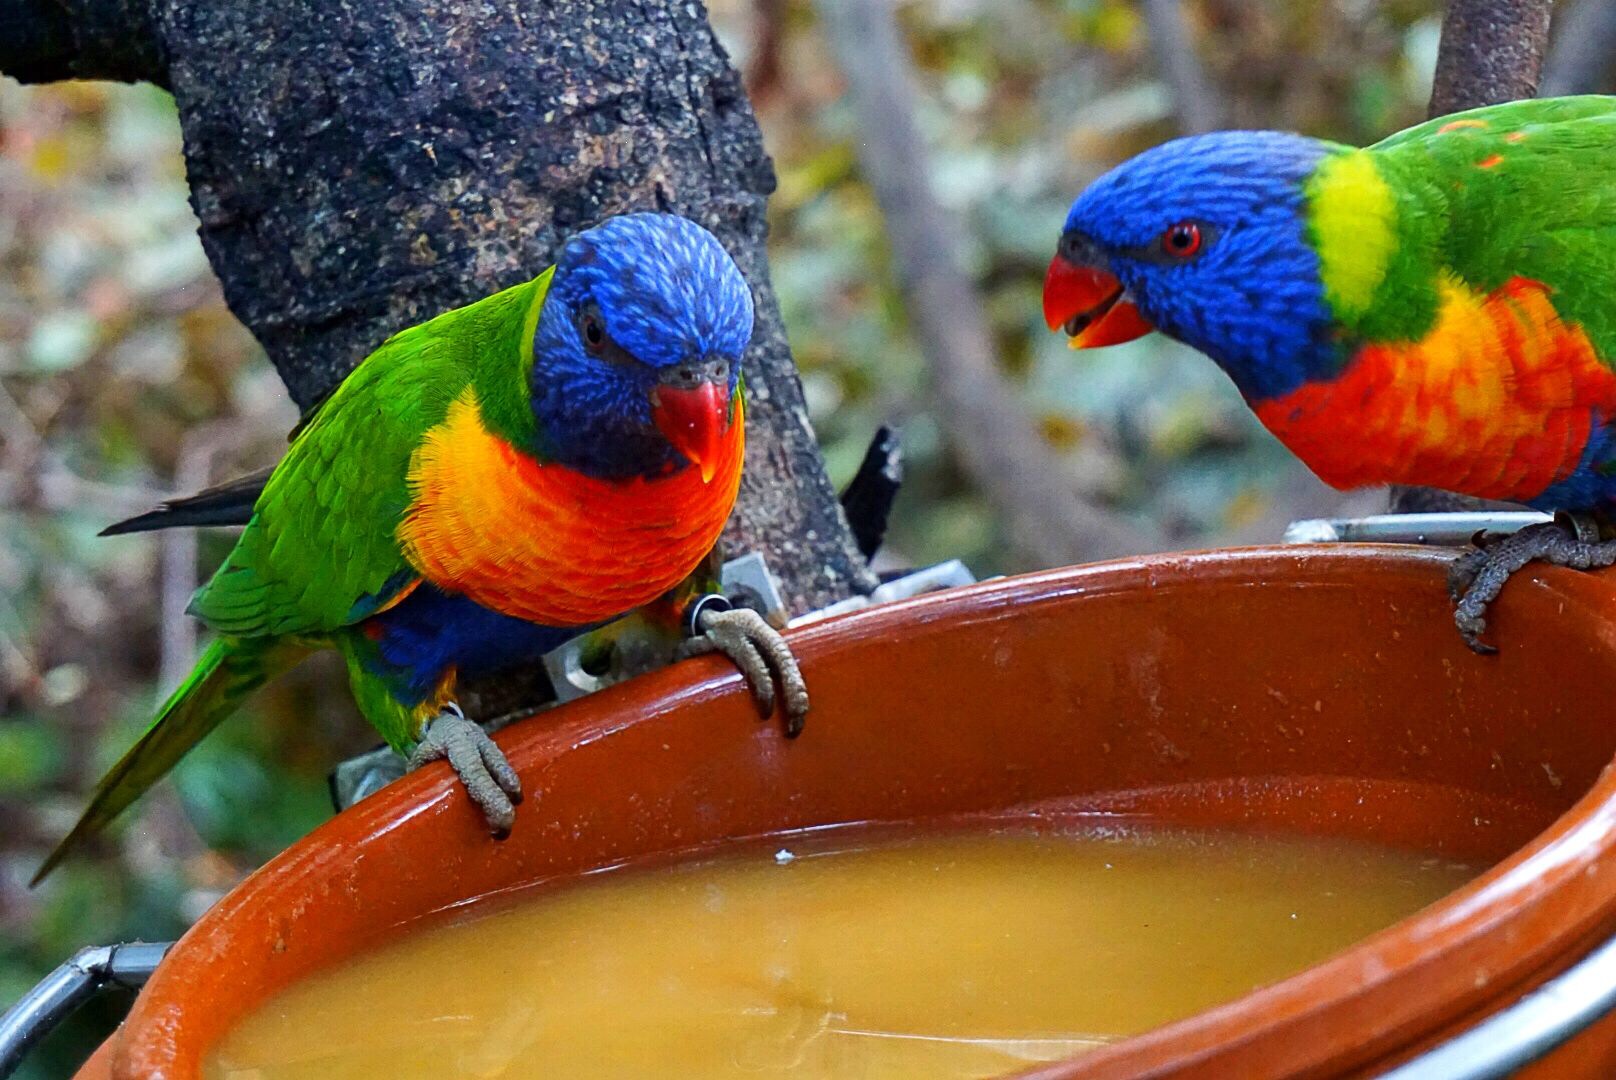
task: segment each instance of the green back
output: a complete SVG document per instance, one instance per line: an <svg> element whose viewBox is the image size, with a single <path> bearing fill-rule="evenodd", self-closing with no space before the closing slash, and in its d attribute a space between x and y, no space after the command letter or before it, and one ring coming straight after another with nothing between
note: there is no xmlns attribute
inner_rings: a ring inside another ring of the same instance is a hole
<svg viewBox="0 0 1616 1080"><path fill-rule="evenodd" d="M474 385L488 426L518 446L532 446L536 434L527 388L533 323L549 282L548 270L537 279L396 334L362 362L304 425L257 500L252 519L223 565L192 599L191 612L222 633L247 636L325 634L368 617L417 579L395 536L411 498L407 479L411 457L428 430L443 420L452 401Z"/></svg>
<svg viewBox="0 0 1616 1080"><path fill-rule="evenodd" d="M1435 274L1444 268L1477 290L1491 291L1517 275L1549 285L1561 316L1584 327L1604 363L1616 365L1616 97L1588 96L1513 102L1440 118L1399 133L1369 148L1398 199L1398 232L1408 257L1393 265L1375 303L1384 324L1371 338L1419 338L1435 316ZM1463 126L1440 131L1456 121L1478 121L1485 126Z"/></svg>

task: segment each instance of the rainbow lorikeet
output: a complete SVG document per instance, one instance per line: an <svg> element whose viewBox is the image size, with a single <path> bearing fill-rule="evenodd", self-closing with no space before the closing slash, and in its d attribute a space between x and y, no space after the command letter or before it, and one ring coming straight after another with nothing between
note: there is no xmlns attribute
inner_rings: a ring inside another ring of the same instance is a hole
<svg viewBox="0 0 1616 1080"><path fill-rule="evenodd" d="M79 823L47 860L38 877L141 794L260 684L318 647L342 653L359 707L388 743L416 764L446 756L497 835L510 828L521 784L499 750L454 704L456 679L519 664L679 588L713 550L737 495L745 440L739 365L752 331L753 297L737 267L712 234L683 217L643 213L616 217L569 240L554 267L528 282L395 335L362 362L296 431L288 452L272 472L171 505L108 531L231 521L243 509L246 528L222 566L193 598L190 610L219 634L140 740L104 778ZM771 666L784 688L788 734L799 728L808 700L785 643L753 613L706 606L695 628L744 667L766 712L774 699Z"/></svg>
<svg viewBox="0 0 1616 1080"><path fill-rule="evenodd" d="M1131 159L1094 182L1072 205L1046 280L1043 311L1051 328L1063 327L1076 348L1114 344L1157 329L1208 354L1230 376L1261 422L1324 480L1339 488L1379 484L1415 485L1524 504L1566 516L1503 539L1486 538L1449 573L1460 632L1480 652L1486 607L1514 571L1537 559L1585 569L1616 564L1616 559L1616 203L1616 97L1588 96L1508 103L1429 121L1362 150L1277 131L1220 132L1172 141Z"/></svg>

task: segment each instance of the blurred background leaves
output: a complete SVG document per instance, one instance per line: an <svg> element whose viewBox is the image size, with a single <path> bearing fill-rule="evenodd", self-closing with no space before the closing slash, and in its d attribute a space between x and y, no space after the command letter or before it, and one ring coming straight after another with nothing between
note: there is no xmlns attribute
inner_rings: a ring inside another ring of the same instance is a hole
<svg viewBox="0 0 1616 1080"><path fill-rule="evenodd" d="M329 815L324 776L333 762L375 742L352 709L337 665L313 662L264 692L208 741L88 859L76 860L32 893L24 886L49 844L66 830L100 772L123 750L195 655L196 630L181 614L189 592L229 545L229 536L95 538L99 528L164 496L274 461L296 414L260 350L228 313L194 232L171 100L153 87L82 83L25 88L0 78L0 1002L8 1002L81 944L172 937L245 872ZM1074 353L1040 323L1040 278L1068 204L1083 185L1117 160L1179 133L1183 83L1153 38L1147 0L927 0L898 7L920 80L917 123L930 148L931 179L991 329L999 369L1075 493L1096 510L1178 545L1275 539L1287 518L1376 504L1329 494L1260 431L1224 377L1206 360L1156 336L1110 350ZM966 479L948 414L939 411L897 287L880 207L858 171L860 127L809 0L713 0L713 21L747 79L780 179L771 207L773 275L831 474L845 482L878 424L900 423L909 470L885 558L898 565L962 556L981 574L1029 568L998 507ZM1361 145L1423 117L1440 24L1437 0L1200 0L1182 5L1181 41L1210 89L1206 106L1231 126L1283 127ZM109 1009L64 1033L23 1075L63 1076ZM1561 4L1560 24L1600 0ZM1601 79L1610 90L1610 64L1575 76Z"/></svg>

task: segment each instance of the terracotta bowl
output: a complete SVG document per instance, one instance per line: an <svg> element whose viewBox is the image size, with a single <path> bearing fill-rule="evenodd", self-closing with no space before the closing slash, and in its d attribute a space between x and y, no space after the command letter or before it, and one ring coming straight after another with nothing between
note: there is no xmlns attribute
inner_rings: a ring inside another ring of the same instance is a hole
<svg viewBox="0 0 1616 1080"><path fill-rule="evenodd" d="M1482 658L1465 650L1451 624L1441 554L1412 548L1272 548L1151 558L994 581L813 625L791 634L815 698L806 734L792 743L757 718L736 674L719 658L689 662L508 727L498 738L531 793L509 841L493 844L443 765L414 774L335 818L265 866L209 911L162 963L123 1027L81 1077L193 1079L220 1036L278 989L470 898L745 836L844 822L898 822L1039 808L1133 813L1193 825L1252 824L1367 839L1502 863L1457 893L1304 973L1193 1017L1026 1075L1043 1078L1355 1076L1402 1060L1514 1000L1616 928L1616 779L1603 771L1616 749L1608 703L1616 678L1616 612L1610 579L1550 570L1511 583L1492 620L1501 654ZM1539 1076L1616 1076L1616 1027L1601 1024L1537 1066Z"/></svg>

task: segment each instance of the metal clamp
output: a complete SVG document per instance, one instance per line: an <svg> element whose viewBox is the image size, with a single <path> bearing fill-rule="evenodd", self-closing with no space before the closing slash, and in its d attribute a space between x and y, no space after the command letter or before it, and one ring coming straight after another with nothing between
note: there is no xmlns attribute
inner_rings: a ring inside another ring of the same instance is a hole
<svg viewBox="0 0 1616 1080"><path fill-rule="evenodd" d="M784 598L762 555L755 551L724 562L719 575L720 592L734 604L755 609L774 627L786 625L787 612ZM581 635L545 654L541 659L558 703L570 701L594 692L616 681L612 673L590 672L584 664L589 642ZM616 647L633 651L636 644L625 631L615 638Z"/></svg>
<svg viewBox="0 0 1616 1080"><path fill-rule="evenodd" d="M879 604L904 599L948 588L975 583L976 578L961 560L953 559L908 573L883 583L867 596L855 595L821 609L803 614L789 621L788 626L794 627L805 625Z"/></svg>
<svg viewBox="0 0 1616 1080"><path fill-rule="evenodd" d="M785 625L788 615L785 599L762 553L750 552L724 562L720 575L720 590L739 606L749 607L759 612L771 626L780 627Z"/></svg>
<svg viewBox="0 0 1616 1080"><path fill-rule="evenodd" d="M1284 530L1283 541L1288 544L1351 542L1376 543L1406 543L1441 546L1465 546L1477 532L1510 534L1528 526L1552 520L1548 515L1532 512L1499 511L1495 512L1456 512L1379 515L1357 518L1295 520Z"/></svg>
<svg viewBox="0 0 1616 1080"><path fill-rule="evenodd" d="M47 976L0 1016L0 1080L10 1076L20 1065L27 1051L74 1011L108 987L135 989L142 987L173 943L130 943L84 948Z"/></svg>
<svg viewBox="0 0 1616 1080"><path fill-rule="evenodd" d="M735 607L727 597L719 593L709 593L697 597L687 608L681 619L681 623L684 633L688 636L696 636L702 633L701 626L703 616L708 613L717 614L732 611Z"/></svg>
<svg viewBox="0 0 1616 1080"><path fill-rule="evenodd" d="M720 589L734 604L755 609L774 627L796 627L877 604L902 599L945 588L974 583L976 579L960 559L950 560L902 575L879 586L869 596L855 595L827 607L789 619L784 597L762 553L751 552L725 562L720 575ZM542 657L558 701L568 701L598 690L612 682L611 676L591 673L583 668L585 642L575 638Z"/></svg>

